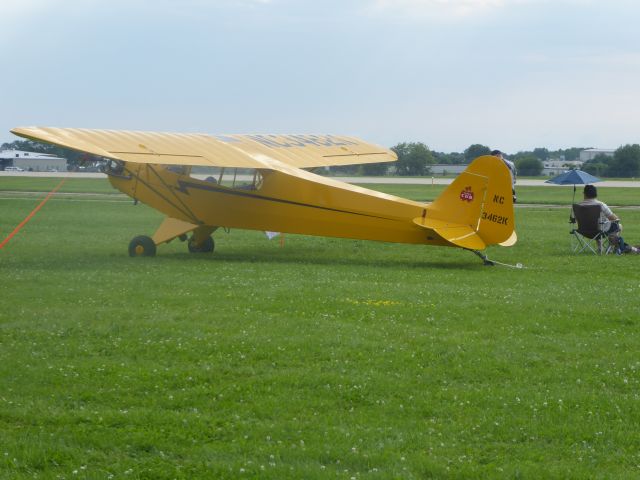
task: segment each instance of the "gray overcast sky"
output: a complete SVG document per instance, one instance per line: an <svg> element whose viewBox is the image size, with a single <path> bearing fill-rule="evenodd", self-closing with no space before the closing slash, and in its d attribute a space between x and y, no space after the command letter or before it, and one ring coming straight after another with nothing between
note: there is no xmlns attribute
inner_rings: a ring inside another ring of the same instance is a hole
<svg viewBox="0 0 640 480"><path fill-rule="evenodd" d="M437 151L461 151L475 142L510 152L542 146L552 149L575 146L611 148L637 142L640 107L640 2L632 0L101 0L0 0L1 117L0 142L17 139L7 131L14 126L49 126L219 133L328 133L356 135L388 147L402 141L420 141Z"/></svg>

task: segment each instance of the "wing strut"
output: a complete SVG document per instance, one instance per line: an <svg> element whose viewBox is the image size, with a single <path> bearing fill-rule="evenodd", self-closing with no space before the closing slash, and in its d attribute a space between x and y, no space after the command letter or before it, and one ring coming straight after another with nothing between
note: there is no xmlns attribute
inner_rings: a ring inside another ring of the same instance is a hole
<svg viewBox="0 0 640 480"><path fill-rule="evenodd" d="M168 191L172 192L173 197L182 205L178 205L169 198L164 195L147 182L144 181L139 173L134 173L131 169L126 169L130 174L149 189L165 201L184 214L192 219L193 223L198 224L203 224L200 220L189 208L175 193L171 187L167 184L153 167L151 164L146 165L160 181Z"/></svg>

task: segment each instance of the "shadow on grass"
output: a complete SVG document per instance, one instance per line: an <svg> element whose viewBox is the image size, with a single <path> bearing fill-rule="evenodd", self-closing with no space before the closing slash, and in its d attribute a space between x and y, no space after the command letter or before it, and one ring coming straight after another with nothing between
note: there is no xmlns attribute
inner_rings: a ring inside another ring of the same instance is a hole
<svg viewBox="0 0 640 480"><path fill-rule="evenodd" d="M262 252L234 248L233 250L217 251L213 254L201 253L197 254L178 252L165 252L159 251L156 257L142 257L132 258L125 254L94 253L86 256L76 255L71 262L63 256L50 256L46 259L41 258L34 262L22 261L19 268L38 270L56 268L79 271L97 270L105 272L118 270L127 271L138 266L162 268L168 264L210 265L223 263L240 265L245 264L261 264L275 266L279 265L288 266L302 265L354 267L366 267L382 269L410 269L417 270L424 269L481 271L487 269L499 268L484 265L481 260L470 252L458 252L458 256L447 253L447 258L439 259L430 258L420 259L405 254L388 257L382 252L369 255L358 253L351 254L341 251L338 256L333 252L313 252L301 249L294 251L290 249L281 252L270 250Z"/></svg>
<svg viewBox="0 0 640 480"><path fill-rule="evenodd" d="M388 268L431 269L456 270L466 269L490 268L483 265L482 261L470 252L459 252L459 257L448 254L446 259L424 259L408 258L406 254L402 256L385 257L383 252L368 255L357 253L351 255L341 250L338 255L328 250L320 252L314 252L304 249L277 251L272 250L260 252L234 249L234 251L218 251L213 254L202 254L174 253L162 256L168 260L184 262L185 261L208 262L245 263L256 263L290 265L300 264L307 265Z"/></svg>

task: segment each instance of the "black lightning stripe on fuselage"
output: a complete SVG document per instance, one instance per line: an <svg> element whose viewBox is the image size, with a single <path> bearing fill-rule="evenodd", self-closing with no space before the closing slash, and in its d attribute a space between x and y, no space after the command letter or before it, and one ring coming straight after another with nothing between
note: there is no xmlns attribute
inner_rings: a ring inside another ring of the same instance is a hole
<svg viewBox="0 0 640 480"><path fill-rule="evenodd" d="M187 188L191 188L244 197L280 203L317 209L335 212L355 215L373 218L392 220L391 218L345 210L321 206L266 196L249 192L216 185L209 185L192 183L182 180L178 180L179 190L187 194Z"/></svg>

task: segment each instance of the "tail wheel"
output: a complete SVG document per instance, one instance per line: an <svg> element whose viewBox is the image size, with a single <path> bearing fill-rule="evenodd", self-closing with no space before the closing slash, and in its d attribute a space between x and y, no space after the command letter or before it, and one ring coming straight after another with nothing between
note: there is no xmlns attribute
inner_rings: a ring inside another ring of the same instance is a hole
<svg viewBox="0 0 640 480"><path fill-rule="evenodd" d="M200 243L199 245L195 243L193 237L189 240L188 244L188 248L189 252L194 253L210 253L214 251L215 246L215 242L211 236L207 236L205 240Z"/></svg>
<svg viewBox="0 0 640 480"><path fill-rule="evenodd" d="M156 255L156 245L150 237L146 236L137 236L130 241L129 248L129 255L132 257L144 256L151 257Z"/></svg>

